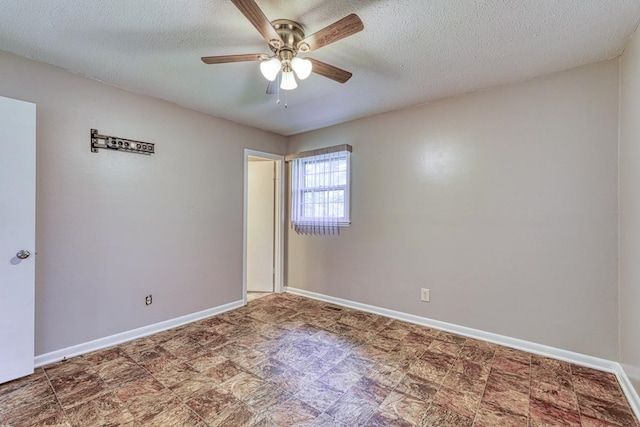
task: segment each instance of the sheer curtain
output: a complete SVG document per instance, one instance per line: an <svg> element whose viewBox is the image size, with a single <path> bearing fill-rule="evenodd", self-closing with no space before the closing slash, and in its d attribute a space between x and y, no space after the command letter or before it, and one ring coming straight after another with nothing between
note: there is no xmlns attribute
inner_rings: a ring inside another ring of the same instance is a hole
<svg viewBox="0 0 640 427"><path fill-rule="evenodd" d="M334 235L340 233L340 226L348 223L348 175L349 159L350 151L339 151L293 159L291 168L292 200L291 223L294 230L299 234L320 235Z"/></svg>

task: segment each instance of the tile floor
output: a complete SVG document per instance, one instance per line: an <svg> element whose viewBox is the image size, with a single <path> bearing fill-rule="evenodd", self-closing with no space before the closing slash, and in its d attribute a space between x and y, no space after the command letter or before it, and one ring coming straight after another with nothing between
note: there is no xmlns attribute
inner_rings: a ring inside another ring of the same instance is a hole
<svg viewBox="0 0 640 427"><path fill-rule="evenodd" d="M242 308L166 332L41 368L27 378L0 385L0 427L11 426L315 426L551 426L555 425L601 427L610 426L639 427L613 375L440 331L287 294L271 294L252 301Z"/></svg>
<svg viewBox="0 0 640 427"><path fill-rule="evenodd" d="M247 302L250 302L255 300L272 294L271 292L247 292Z"/></svg>

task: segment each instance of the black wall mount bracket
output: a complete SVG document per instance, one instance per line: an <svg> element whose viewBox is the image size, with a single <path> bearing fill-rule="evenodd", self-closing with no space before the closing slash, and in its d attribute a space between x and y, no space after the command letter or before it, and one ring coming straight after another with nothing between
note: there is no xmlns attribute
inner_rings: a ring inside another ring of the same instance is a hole
<svg viewBox="0 0 640 427"><path fill-rule="evenodd" d="M155 144L146 142L138 141L106 135L99 134L97 129L91 129L90 143L91 151L92 152L97 154L99 149L107 149L150 155L155 153Z"/></svg>

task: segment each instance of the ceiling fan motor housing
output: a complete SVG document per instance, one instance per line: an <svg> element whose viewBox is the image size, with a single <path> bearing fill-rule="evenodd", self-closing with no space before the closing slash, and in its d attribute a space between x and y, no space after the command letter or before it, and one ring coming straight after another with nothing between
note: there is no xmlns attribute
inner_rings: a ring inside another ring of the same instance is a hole
<svg viewBox="0 0 640 427"><path fill-rule="evenodd" d="M292 58L297 55L299 42L305 38L304 29L302 25L294 21L283 19L279 19L271 22L271 24L284 42L283 45L277 48L270 44L269 47L282 62L290 62ZM300 48L301 52L306 50L302 47L307 44L303 44Z"/></svg>

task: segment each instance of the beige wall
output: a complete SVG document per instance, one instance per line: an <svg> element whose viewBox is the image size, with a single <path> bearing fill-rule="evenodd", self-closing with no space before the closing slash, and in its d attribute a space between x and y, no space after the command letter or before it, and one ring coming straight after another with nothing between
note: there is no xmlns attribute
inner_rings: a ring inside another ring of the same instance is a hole
<svg viewBox="0 0 640 427"><path fill-rule="evenodd" d="M613 360L618 359L617 224L618 61L614 60L399 112L393 112L291 137L287 151L291 153L308 149L345 143L352 144L352 226L337 237L308 237L289 232L287 285ZM431 288L431 304L419 301L421 287Z"/></svg>
<svg viewBox="0 0 640 427"><path fill-rule="evenodd" d="M640 393L640 33L636 33L626 48L621 60L620 144L620 268L620 358L627 374L634 384L636 390Z"/></svg>
<svg viewBox="0 0 640 427"><path fill-rule="evenodd" d="M165 102L132 93L69 73L60 69L0 52L0 95L37 103L37 201L36 354L41 354L242 299L242 243L243 151L244 147L280 154L284 152L285 138L222 120ZM98 155L89 151L89 132L92 127L106 134L156 143L157 154L146 156L102 150ZM144 306L144 296L153 293L153 305Z"/></svg>
<svg viewBox="0 0 640 427"><path fill-rule="evenodd" d="M353 144L353 226L338 237L289 236L288 285L602 357L617 360L617 267L616 176L618 92L618 62L610 61L522 83L345 124L289 138L288 152L344 143ZM52 67L0 52L0 95L37 103L38 119L38 173L36 354L40 354L241 299L242 276L242 173L243 147L283 154L284 138L109 86ZM621 167L622 190L621 353L629 374L640 367L637 326L638 291L631 286L636 276L639 235L640 219L632 197L636 178L630 141L640 132L633 120L640 98L623 96L622 150ZM105 133L157 143L157 154L150 157L112 152L89 153L89 129L94 127ZM623 94L637 93L640 80L637 40L623 59ZM419 287L431 288L432 303L419 303ZM144 295L154 294L153 306L144 307Z"/></svg>

